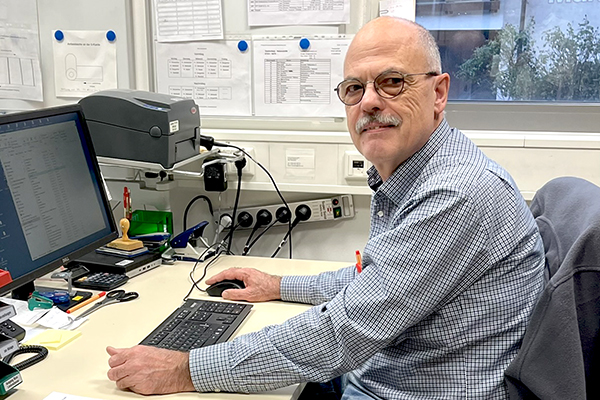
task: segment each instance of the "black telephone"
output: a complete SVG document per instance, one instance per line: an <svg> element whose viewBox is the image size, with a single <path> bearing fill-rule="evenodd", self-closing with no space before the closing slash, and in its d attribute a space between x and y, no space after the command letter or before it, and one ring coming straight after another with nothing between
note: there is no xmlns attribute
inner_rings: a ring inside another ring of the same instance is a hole
<svg viewBox="0 0 600 400"><path fill-rule="evenodd" d="M9 319L8 319L0 323L0 333L8 337L13 338L20 342L20 341L24 339L26 332L23 328Z"/></svg>

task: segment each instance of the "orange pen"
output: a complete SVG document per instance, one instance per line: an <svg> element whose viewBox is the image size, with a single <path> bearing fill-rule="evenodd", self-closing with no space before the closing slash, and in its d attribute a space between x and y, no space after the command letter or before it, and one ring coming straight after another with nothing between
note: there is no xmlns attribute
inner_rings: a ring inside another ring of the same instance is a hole
<svg viewBox="0 0 600 400"><path fill-rule="evenodd" d="M358 273L361 273L362 271L362 260L361 255L359 250L356 250L356 268Z"/></svg>
<svg viewBox="0 0 600 400"><path fill-rule="evenodd" d="M107 293L104 291L93 296L86 300L81 302L70 308L66 311L67 315L91 303L104 296Z"/></svg>

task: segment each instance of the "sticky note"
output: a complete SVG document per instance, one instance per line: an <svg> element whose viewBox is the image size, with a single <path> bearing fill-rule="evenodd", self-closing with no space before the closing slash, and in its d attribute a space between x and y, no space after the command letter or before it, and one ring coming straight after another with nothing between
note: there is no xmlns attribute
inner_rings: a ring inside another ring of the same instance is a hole
<svg viewBox="0 0 600 400"><path fill-rule="evenodd" d="M54 329L48 329L37 335L25 343L25 345L38 345L43 346L50 350L57 350L61 348L75 339L81 335L81 331L74 331Z"/></svg>

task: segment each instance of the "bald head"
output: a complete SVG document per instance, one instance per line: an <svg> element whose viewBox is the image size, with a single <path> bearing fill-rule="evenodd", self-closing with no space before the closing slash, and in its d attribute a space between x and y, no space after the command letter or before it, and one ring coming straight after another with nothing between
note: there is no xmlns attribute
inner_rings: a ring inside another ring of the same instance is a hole
<svg viewBox="0 0 600 400"><path fill-rule="evenodd" d="M359 55L369 48L373 49L382 46L395 46L397 49L396 53L398 58L418 57L423 64L422 68L424 68L428 71L442 72L439 49L435 40L431 34L422 26L414 22L405 19L390 17L379 17L369 22L361 28L350 45L346 59L345 69L349 61L354 62Z"/></svg>

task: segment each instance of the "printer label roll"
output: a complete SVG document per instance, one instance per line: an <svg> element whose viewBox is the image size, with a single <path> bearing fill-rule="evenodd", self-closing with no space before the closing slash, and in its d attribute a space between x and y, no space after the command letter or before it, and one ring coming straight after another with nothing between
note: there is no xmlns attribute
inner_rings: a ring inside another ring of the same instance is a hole
<svg viewBox="0 0 600 400"><path fill-rule="evenodd" d="M179 131L179 120L169 121L170 131L170 133L174 133L178 131Z"/></svg>

